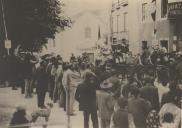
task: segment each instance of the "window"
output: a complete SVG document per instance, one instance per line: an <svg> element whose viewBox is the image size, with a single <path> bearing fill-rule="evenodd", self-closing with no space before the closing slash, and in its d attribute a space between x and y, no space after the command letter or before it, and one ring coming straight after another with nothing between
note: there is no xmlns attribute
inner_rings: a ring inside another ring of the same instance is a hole
<svg viewBox="0 0 182 128"><path fill-rule="evenodd" d="M147 18L147 3L143 3L142 6L142 21L145 21Z"/></svg>
<svg viewBox="0 0 182 128"><path fill-rule="evenodd" d="M124 18L124 31L127 31L128 29L128 23L127 25L128 19L128 15L127 14L129 13L126 12L122 15L124 16L123 20Z"/></svg>
<svg viewBox="0 0 182 128"><path fill-rule="evenodd" d="M161 18L163 18L167 17L167 8L168 0L161 0Z"/></svg>
<svg viewBox="0 0 182 128"><path fill-rule="evenodd" d="M86 27L85 30L85 38L91 38L91 28L90 27Z"/></svg>

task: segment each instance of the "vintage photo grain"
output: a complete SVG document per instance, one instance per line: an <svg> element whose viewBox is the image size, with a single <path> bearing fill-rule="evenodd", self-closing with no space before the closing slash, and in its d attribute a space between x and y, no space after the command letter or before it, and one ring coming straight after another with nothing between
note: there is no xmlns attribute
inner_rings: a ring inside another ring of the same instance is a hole
<svg viewBox="0 0 182 128"><path fill-rule="evenodd" d="M0 0L0 128L181 128L182 74L182 0Z"/></svg>

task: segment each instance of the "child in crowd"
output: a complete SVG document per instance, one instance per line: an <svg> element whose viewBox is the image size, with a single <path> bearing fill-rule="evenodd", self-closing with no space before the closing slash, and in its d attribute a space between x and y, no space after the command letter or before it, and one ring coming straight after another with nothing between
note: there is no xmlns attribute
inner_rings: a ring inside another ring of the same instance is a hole
<svg viewBox="0 0 182 128"><path fill-rule="evenodd" d="M161 128L174 128L175 127L174 124L174 118L172 114L170 113L166 113L163 118L161 126Z"/></svg>
<svg viewBox="0 0 182 128"><path fill-rule="evenodd" d="M117 102L118 109L114 112L111 118L111 128L132 128L130 127L134 128L135 126L133 120L132 115L128 113L127 106L128 106L128 102L126 98L119 98Z"/></svg>
<svg viewBox="0 0 182 128"><path fill-rule="evenodd" d="M160 126L160 118L157 112L155 111L157 110L153 110L151 111L150 111L146 119L147 127L148 128L159 128Z"/></svg>
<svg viewBox="0 0 182 128"><path fill-rule="evenodd" d="M16 111L14 113L10 123L10 127L26 128L29 128L28 123L29 125L29 121L26 117L26 109L24 107L20 106L19 105L16 109Z"/></svg>

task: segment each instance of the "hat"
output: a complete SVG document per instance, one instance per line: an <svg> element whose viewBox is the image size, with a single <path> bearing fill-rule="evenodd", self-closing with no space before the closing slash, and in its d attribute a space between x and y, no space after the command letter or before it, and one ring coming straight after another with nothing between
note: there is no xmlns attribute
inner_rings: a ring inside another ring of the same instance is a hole
<svg viewBox="0 0 182 128"><path fill-rule="evenodd" d="M175 59L174 58L170 58L169 61L175 62Z"/></svg>
<svg viewBox="0 0 182 128"><path fill-rule="evenodd" d="M113 83L108 82L104 82L100 84L101 89L107 89L113 87Z"/></svg>
<svg viewBox="0 0 182 128"><path fill-rule="evenodd" d="M18 105L16 108L17 111L22 111L26 110L25 106L21 105Z"/></svg>
<svg viewBox="0 0 182 128"><path fill-rule="evenodd" d="M119 85L120 81L116 78L114 77L110 77L106 79L100 84L101 89L105 89L112 88L114 86L115 86Z"/></svg>
<svg viewBox="0 0 182 128"><path fill-rule="evenodd" d="M85 79L87 80L92 77L94 77L95 79L96 76L93 72L89 71L87 71L85 75Z"/></svg>

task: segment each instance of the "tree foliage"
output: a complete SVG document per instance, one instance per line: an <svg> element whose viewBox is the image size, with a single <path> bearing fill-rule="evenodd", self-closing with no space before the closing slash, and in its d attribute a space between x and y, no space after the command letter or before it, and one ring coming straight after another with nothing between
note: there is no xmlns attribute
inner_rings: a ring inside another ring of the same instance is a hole
<svg viewBox="0 0 182 128"><path fill-rule="evenodd" d="M38 51L47 43L47 39L50 38L55 38L55 33L65 29L65 27L69 26L70 22L69 18L63 16L62 6L63 8L64 4L59 0L4 0L5 10L6 21L7 25L8 37L12 42L13 46L15 47L20 44L21 45L23 49L30 51Z"/></svg>

